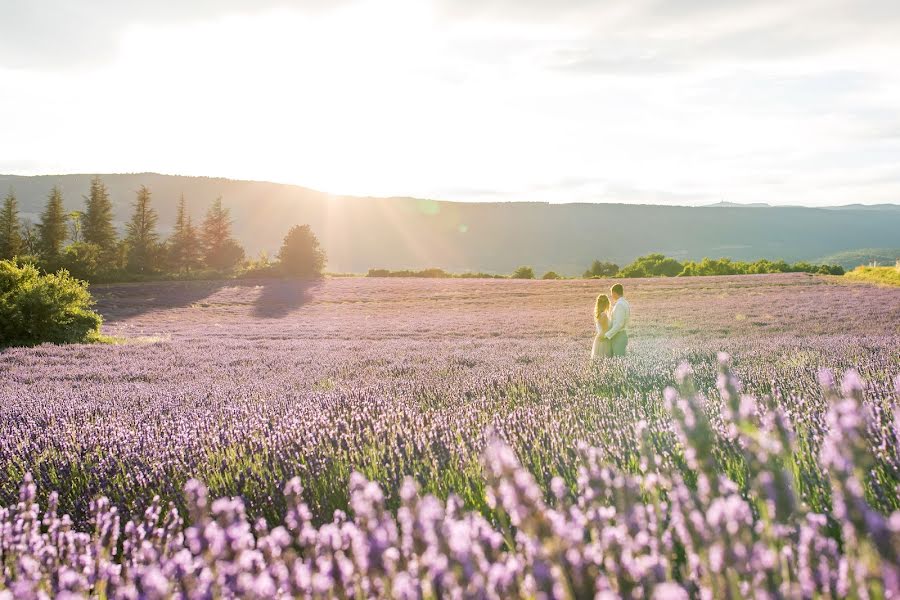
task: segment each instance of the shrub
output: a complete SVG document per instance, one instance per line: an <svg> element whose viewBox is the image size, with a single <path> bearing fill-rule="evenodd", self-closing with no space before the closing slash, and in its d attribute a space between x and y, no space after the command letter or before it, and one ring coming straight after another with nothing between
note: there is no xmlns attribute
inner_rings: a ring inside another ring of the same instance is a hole
<svg viewBox="0 0 900 600"><path fill-rule="evenodd" d="M623 268L618 275L622 277L632 278L639 277L673 277L679 275L683 270L683 265L675 259L667 257L662 254L655 253L644 256L638 258L632 263Z"/></svg>
<svg viewBox="0 0 900 600"><path fill-rule="evenodd" d="M61 262L62 268L66 269L72 276L78 279L93 280L101 270L102 257L101 256L102 251L100 246L92 243L82 242L76 242L66 247L61 258Z"/></svg>
<svg viewBox="0 0 900 600"><path fill-rule="evenodd" d="M610 262L606 262L598 260L594 260L589 269L584 272L583 276L584 278L605 277L611 277L617 275L619 272L620 268L617 264Z"/></svg>
<svg viewBox="0 0 900 600"><path fill-rule="evenodd" d="M820 274L833 275L840 276L845 274L845 269L840 265L833 265L824 264L818 266L817 272Z"/></svg>
<svg viewBox="0 0 900 600"><path fill-rule="evenodd" d="M685 263L679 276L735 275L736 274L763 274L797 272L801 272L834 275L844 275L844 269L839 265L817 265L804 262L789 264L783 260L773 261L762 259L752 262L733 261L727 258L712 259L705 258L699 262L689 261Z"/></svg>
<svg viewBox="0 0 900 600"><path fill-rule="evenodd" d="M236 269L244 260L245 256L245 252L242 246L236 241L232 239L227 239L213 250L208 250L205 257L206 263L209 268L219 271L230 271Z"/></svg>
<svg viewBox="0 0 900 600"><path fill-rule="evenodd" d="M91 341L98 336L102 318L90 309L93 302L86 283L73 278L64 270L51 274L43 275L31 264L19 265L12 261L0 261L0 346L32 346L47 342L54 343L77 343Z"/></svg>
<svg viewBox="0 0 900 600"><path fill-rule="evenodd" d="M453 274L439 268L429 268L417 271L409 270L392 270L381 268L373 268L368 270L366 277L379 278L437 278L488 279L505 278L505 276L479 272L467 272L459 274Z"/></svg>
<svg viewBox="0 0 900 600"><path fill-rule="evenodd" d="M532 268L527 266L521 266L516 269L513 273L511 277L514 279L534 279L535 277L534 272Z"/></svg>
<svg viewBox="0 0 900 600"><path fill-rule="evenodd" d="M416 271L406 269L406 270L371 269L367 273L366 277L399 278L451 278L453 276L442 269L436 268L429 268Z"/></svg>
<svg viewBox="0 0 900 600"><path fill-rule="evenodd" d="M282 276L282 269L279 263L271 261L264 251L255 259L245 262L241 270L237 275L238 278L243 279L268 278L277 278Z"/></svg>
<svg viewBox="0 0 900 600"><path fill-rule="evenodd" d="M481 272L465 272L455 276L456 277L464 279L504 279L508 276L489 273Z"/></svg>
<svg viewBox="0 0 900 600"><path fill-rule="evenodd" d="M295 225L289 231L285 237L278 255L282 270L286 275L298 277L320 277L326 262L325 252L321 249L319 241L308 225Z"/></svg>
<svg viewBox="0 0 900 600"><path fill-rule="evenodd" d="M560 275L553 271L547 271L542 277L543 280L558 280L563 278Z"/></svg>

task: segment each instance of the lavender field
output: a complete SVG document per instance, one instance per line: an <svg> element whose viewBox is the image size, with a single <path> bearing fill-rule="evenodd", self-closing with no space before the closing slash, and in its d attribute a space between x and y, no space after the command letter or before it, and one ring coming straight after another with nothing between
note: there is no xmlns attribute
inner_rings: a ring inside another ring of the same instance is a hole
<svg viewBox="0 0 900 600"><path fill-rule="evenodd" d="M320 282L192 282L98 286L93 291L115 345L48 346L0 351L0 507L0 588L20 597L61 592L100 597L257 597L538 598L900 597L900 290L800 274L625 281L633 311L630 356L591 365L592 300L609 281L328 279Z"/></svg>

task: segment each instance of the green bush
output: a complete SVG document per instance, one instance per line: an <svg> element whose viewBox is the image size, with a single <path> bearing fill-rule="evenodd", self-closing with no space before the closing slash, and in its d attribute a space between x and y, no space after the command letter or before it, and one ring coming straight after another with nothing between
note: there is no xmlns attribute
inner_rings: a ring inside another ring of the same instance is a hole
<svg viewBox="0 0 900 600"><path fill-rule="evenodd" d="M813 273L831 275L844 275L844 269L839 265L817 265L804 262L789 264L783 260L771 261L763 258L754 262L733 261L727 258L712 259L705 258L699 262L689 261L683 264L683 269L679 275L683 277L690 276L751 274L764 274L798 272Z"/></svg>
<svg viewBox="0 0 900 600"><path fill-rule="evenodd" d="M489 273L481 272L466 272L453 276L462 279L503 279L508 278L504 275L501 275Z"/></svg>
<svg viewBox="0 0 900 600"><path fill-rule="evenodd" d="M238 279L275 278L279 278L284 276L280 263L271 261L266 253L261 253L258 258L245 262L242 268L236 275Z"/></svg>
<svg viewBox="0 0 900 600"><path fill-rule="evenodd" d="M511 278L516 279L534 279L535 277L534 272L532 268L528 266L521 266L516 269L511 276Z"/></svg>
<svg viewBox="0 0 900 600"><path fill-rule="evenodd" d="M616 263L594 260L589 268L584 272L583 277L587 279L594 278L612 277L619 273L620 268Z"/></svg>
<svg viewBox="0 0 900 600"><path fill-rule="evenodd" d="M679 275L683 269L683 265L675 259L658 253L655 253L637 258L634 262L622 268L618 275L620 277L630 278L649 277L673 277Z"/></svg>
<svg viewBox="0 0 900 600"><path fill-rule="evenodd" d="M824 265L819 265L816 272L820 274L841 276L845 274L845 269L841 265L831 264L822 264Z"/></svg>
<svg viewBox="0 0 900 600"><path fill-rule="evenodd" d="M326 261L325 251L321 249L319 241L308 225L295 225L288 232L279 251L278 256L282 271L286 275L294 277L314 278L321 277Z"/></svg>
<svg viewBox="0 0 900 600"><path fill-rule="evenodd" d="M0 260L0 347L17 346L32 346L47 342L54 343L76 343L92 341L98 337L102 318L90 309L93 301L87 289L87 284L71 277L67 271L62 270L54 274L43 275L34 265Z"/></svg>
<svg viewBox="0 0 900 600"><path fill-rule="evenodd" d="M409 270L393 270L372 268L367 272L366 277L379 277L383 278L387 277L396 278L450 278L454 276L442 269L436 268L429 268L417 271Z"/></svg>
<svg viewBox="0 0 900 600"><path fill-rule="evenodd" d="M560 275L553 271L547 271L542 277L543 280L558 280L563 278Z"/></svg>
<svg viewBox="0 0 900 600"><path fill-rule="evenodd" d="M75 242L66 247L63 252L61 260L61 266L65 269L74 277L78 279L89 280L93 281L101 270L102 260L101 255L102 251L99 245L85 242Z"/></svg>

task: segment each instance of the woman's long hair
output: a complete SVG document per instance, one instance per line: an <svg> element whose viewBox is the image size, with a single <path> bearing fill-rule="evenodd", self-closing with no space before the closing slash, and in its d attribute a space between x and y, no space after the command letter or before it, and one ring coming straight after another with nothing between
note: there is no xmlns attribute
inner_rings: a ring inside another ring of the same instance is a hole
<svg viewBox="0 0 900 600"><path fill-rule="evenodd" d="M602 314L609 308L610 304L610 300L606 294L600 294L597 298L595 308L595 320L599 321Z"/></svg>

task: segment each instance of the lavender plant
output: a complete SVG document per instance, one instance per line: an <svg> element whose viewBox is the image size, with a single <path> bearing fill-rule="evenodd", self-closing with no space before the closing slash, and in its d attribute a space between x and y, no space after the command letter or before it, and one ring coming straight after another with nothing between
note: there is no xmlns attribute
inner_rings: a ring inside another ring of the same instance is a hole
<svg viewBox="0 0 900 600"><path fill-rule="evenodd" d="M891 597L897 588L900 366L897 291L874 288L858 298L865 312L845 301L859 291L802 275L678 282L637 282L629 289L636 311L633 353L627 358L589 364L590 316L577 301L597 286L594 282L326 281L309 288L288 282L213 289L202 283L112 287L96 292L108 333L130 340L122 346L44 346L0 352L0 507L0 589L15 596L62 595L105 597L699 597Z"/></svg>
<svg viewBox="0 0 900 600"><path fill-rule="evenodd" d="M657 452L652 426L641 422L635 432L637 470L622 469L601 448L579 445L574 488L554 477L548 494L496 432L489 432L482 460L488 514L465 510L463 499L452 493L445 501L423 492L411 477L402 481L397 511L390 510L384 490L357 471L349 475L349 513L337 510L328 521L316 525L299 477L288 480L282 494L283 515L277 522L251 518L240 497L210 498L207 486L190 479L183 491L186 515L154 498L143 514L125 522L105 496L91 502L89 526L80 528L58 510L58 496L52 492L42 513L32 476L25 475L16 504L0 511L1 590L16 597L60 596L125 598L294 597L424 597L545 598L615 597L704 598L762 596L794 598L827 597L895 597L899 593L900 511L885 515L866 501L864 480L875 461L870 442L873 423L866 392L856 373L846 372L839 392L826 371L821 375L829 405L817 466L833 494L833 509L825 515L812 510L799 494L788 465L798 451L790 420L782 408L743 394L722 356L719 377L722 410L713 417L687 366L679 369L680 390L667 389L665 397L676 445L669 456ZM746 481L730 479L722 464L739 456ZM896 421L887 426L896 435Z"/></svg>

